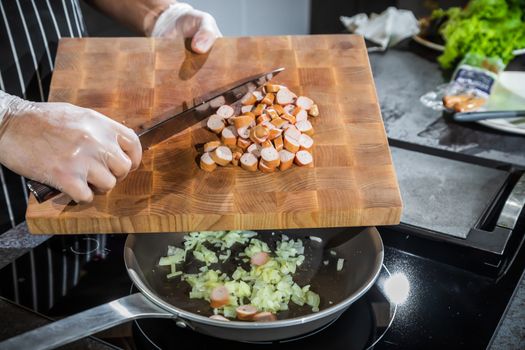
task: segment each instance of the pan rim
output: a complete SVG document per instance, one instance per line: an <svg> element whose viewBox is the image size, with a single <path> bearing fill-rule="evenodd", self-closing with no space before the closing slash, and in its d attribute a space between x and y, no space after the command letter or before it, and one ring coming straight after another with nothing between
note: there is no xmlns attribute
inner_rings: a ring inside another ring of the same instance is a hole
<svg viewBox="0 0 525 350"><path fill-rule="evenodd" d="M124 258L129 277L141 293L151 302L165 311L184 321L190 321L217 327L222 327L240 329L270 329L294 326L311 322L343 311L365 294L373 285L376 281L380 273L384 259L384 245L381 237L378 231L375 227L369 227L365 230L374 243L379 246L376 256L373 272L361 288L340 302L315 313L311 313L305 316L269 322L263 322L223 321L210 319L209 317L196 314L177 307L165 301L159 297L144 284L139 276L130 265L126 254L124 254ZM129 246L130 238L138 234L129 234L126 240L125 249L131 249ZM192 327L190 322L188 326Z"/></svg>

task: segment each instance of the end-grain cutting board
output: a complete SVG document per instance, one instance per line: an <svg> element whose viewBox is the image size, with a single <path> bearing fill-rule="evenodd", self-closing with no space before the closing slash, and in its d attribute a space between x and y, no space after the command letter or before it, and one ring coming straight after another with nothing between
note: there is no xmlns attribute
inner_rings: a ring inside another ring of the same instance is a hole
<svg viewBox="0 0 525 350"><path fill-rule="evenodd" d="M139 38L108 38L64 39L60 41L49 101L64 101L94 109L138 131L140 125L154 123L169 110L176 112L192 104L193 99L241 78L283 66L287 70L276 77L276 81L289 86L294 93L307 95L319 105L320 116L312 120L315 130L314 167L292 169L271 174L253 173L231 167L221 168L212 173L201 172L196 161L198 152L195 146L217 137L200 126L178 135L144 153L142 166L107 195L98 195L92 204L80 205L67 204L66 196L61 196L40 205L31 197L26 217L31 233L85 233L164 232L200 230L247 229L274 229L395 224L399 222L402 206L398 185L377 100L375 88L363 39L352 35L298 36L225 38L218 41L210 54L199 56L187 51L182 40Z"/></svg>

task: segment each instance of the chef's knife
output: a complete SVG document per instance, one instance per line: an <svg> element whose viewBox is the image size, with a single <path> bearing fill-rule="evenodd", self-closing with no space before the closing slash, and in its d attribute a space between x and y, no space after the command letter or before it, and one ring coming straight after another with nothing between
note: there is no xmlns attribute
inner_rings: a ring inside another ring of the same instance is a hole
<svg viewBox="0 0 525 350"><path fill-rule="evenodd" d="M223 104L231 104L239 100L247 93L260 87L284 70L284 68L279 68L272 71L252 76L233 83L218 90L209 93L195 102L193 107L186 110L178 114L170 116L151 127L139 126L137 133L139 137L142 147L145 150L198 123L210 116L216 108ZM36 199L40 203L52 198L60 193L58 190L33 180L29 180L26 185Z"/></svg>

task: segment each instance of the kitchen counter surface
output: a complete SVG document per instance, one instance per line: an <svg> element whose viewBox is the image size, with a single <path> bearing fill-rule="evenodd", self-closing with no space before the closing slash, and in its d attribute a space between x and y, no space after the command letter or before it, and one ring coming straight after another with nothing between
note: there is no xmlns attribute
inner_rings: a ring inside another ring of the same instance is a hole
<svg viewBox="0 0 525 350"><path fill-rule="evenodd" d="M390 50L386 53L373 53L369 54L386 130L390 139L400 140L411 143L470 155L518 165L525 166L525 136L506 133L482 126L476 123L459 123L447 120L442 117L442 112L433 110L424 106L419 100L421 96L449 80L440 70L436 61L437 54L433 51L411 41L403 44L398 48ZM508 65L509 70L525 70L525 57L521 56Z"/></svg>
<svg viewBox="0 0 525 350"><path fill-rule="evenodd" d="M419 102L420 96L449 80L440 70L436 61L437 53L412 41L407 41L385 53L373 53L369 55L384 122L389 138L422 146L426 146L516 165L525 168L525 137L501 132L473 123L461 124L446 120L442 117L442 113L426 107ZM523 274L520 282L496 333L493 338L490 349L525 349L525 279ZM506 69L525 71L525 57L520 57L512 62Z"/></svg>
<svg viewBox="0 0 525 350"><path fill-rule="evenodd" d="M435 62L435 54L427 52L411 43L385 53L372 53L370 57L386 128L390 138L413 143L525 166L525 137L506 134L473 124L457 124L443 120L441 113L429 109L420 104L419 97L439 84L445 81ZM523 275L498 330L493 339L491 349L525 349L525 280ZM0 236L0 268L4 266L46 240L50 236L39 235L33 236L28 233L26 224L23 223ZM8 302L0 298L0 313L13 308ZM20 322L27 328L28 321ZM523 65L520 69L525 70L525 64L517 63ZM14 311L17 315L21 316L19 311ZM24 313L24 318L31 317ZM7 320L13 317L3 317ZM13 333L24 331L21 329Z"/></svg>

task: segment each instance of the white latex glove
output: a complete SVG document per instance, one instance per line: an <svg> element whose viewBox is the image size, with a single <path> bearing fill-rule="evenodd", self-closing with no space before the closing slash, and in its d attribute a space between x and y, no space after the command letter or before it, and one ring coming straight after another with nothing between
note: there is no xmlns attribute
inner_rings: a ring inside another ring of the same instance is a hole
<svg viewBox="0 0 525 350"><path fill-rule="evenodd" d="M93 192L89 185L98 192L106 192L112 189L118 180L125 178L130 170L137 168L140 164L142 153L140 142L136 134L130 129L93 110L83 108L66 103L36 103L23 100L0 91L0 163L18 174L51 186L67 194L76 202L90 202L93 198Z"/></svg>
<svg viewBox="0 0 525 350"><path fill-rule="evenodd" d="M191 49L197 53L207 53L213 45L217 38L222 37L221 33L214 18L208 13L193 9L192 6L186 3L176 3L169 6L158 18L153 27L151 34L154 37L174 37L180 33L185 38L192 38Z"/></svg>

